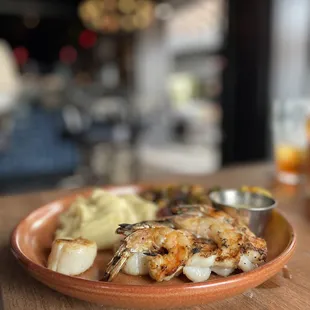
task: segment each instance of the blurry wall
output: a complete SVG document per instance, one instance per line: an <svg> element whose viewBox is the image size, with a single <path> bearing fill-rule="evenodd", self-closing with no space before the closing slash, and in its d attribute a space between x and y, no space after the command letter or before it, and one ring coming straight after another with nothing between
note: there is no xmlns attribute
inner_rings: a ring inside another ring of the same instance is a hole
<svg viewBox="0 0 310 310"><path fill-rule="evenodd" d="M273 0L272 34L271 45L272 50L271 63L271 99L277 98L302 96L307 93L309 72L309 56L310 12L310 0Z"/></svg>
<svg viewBox="0 0 310 310"><path fill-rule="evenodd" d="M134 57L134 79L138 97L140 98L143 104L144 108L151 108L150 106L166 104L167 96L167 78L170 68L171 63L167 46L165 27L163 23L157 21L149 28L144 31L140 32L137 36L133 53Z"/></svg>

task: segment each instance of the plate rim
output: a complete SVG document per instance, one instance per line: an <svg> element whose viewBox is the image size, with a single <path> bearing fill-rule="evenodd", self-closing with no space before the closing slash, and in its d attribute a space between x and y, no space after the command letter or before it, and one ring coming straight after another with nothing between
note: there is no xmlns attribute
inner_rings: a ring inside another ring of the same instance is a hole
<svg viewBox="0 0 310 310"><path fill-rule="evenodd" d="M277 209L272 210L281 216L286 222L291 233L289 242L285 249L275 258L261 266L251 271L238 274L226 277L220 277L203 282L193 283L188 283L165 285L148 284L144 285L130 284L124 284L109 282L90 280L62 274L48 269L48 268L38 264L31 260L22 250L19 244L17 235L22 225L31 218L35 216L39 213L46 214L47 209L50 211L56 203L62 205L80 195L87 195L93 190L97 188L108 190L112 190L126 188L139 189L151 186L157 186L155 182L153 185L149 184L132 184L116 186L111 185L107 186L101 186L93 188L82 188L70 194L51 201L32 211L20 220L14 229L10 238L11 250L16 259L30 272L45 274L47 278L52 278L56 277L62 283L72 283L72 286L78 286L82 285L84 291L97 289L106 291L121 292L128 290L133 294L147 295L156 293L169 292L177 293L185 290L190 290L211 289L225 287L233 285L234 287L243 285L243 283L255 282L256 276L263 273L272 274L276 274L272 271L276 265L284 265L295 253L297 236L294 227L281 211ZM263 279L271 278L268 276Z"/></svg>

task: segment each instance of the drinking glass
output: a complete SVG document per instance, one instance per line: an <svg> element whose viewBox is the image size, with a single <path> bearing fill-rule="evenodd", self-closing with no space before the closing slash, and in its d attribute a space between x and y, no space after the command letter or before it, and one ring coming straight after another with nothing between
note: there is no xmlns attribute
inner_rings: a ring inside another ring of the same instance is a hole
<svg viewBox="0 0 310 310"><path fill-rule="evenodd" d="M274 160L275 162L276 176L279 181L286 184L297 185L301 180L304 172L307 150L307 141L306 128L308 107L310 104L310 98L297 98L291 99L277 100L273 102L273 114L272 118L273 140Z"/></svg>

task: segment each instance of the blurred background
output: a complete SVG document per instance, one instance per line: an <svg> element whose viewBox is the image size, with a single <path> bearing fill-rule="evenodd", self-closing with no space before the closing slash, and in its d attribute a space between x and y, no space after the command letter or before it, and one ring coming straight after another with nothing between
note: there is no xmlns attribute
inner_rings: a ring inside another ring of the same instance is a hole
<svg viewBox="0 0 310 310"><path fill-rule="evenodd" d="M271 160L275 156L279 179L290 184L297 183L307 155L307 117L309 110L310 40L310 2L306 0L262 0L258 1L236 0L46 0L0 0L0 190L3 194L61 188L71 188L92 185L115 184L164 179L166 175L211 174L225 166L240 163Z"/></svg>

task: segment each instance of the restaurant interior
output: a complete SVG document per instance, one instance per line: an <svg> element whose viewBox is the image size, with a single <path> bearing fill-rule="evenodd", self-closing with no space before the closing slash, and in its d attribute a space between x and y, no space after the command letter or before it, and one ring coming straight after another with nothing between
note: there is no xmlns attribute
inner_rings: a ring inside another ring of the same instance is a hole
<svg viewBox="0 0 310 310"><path fill-rule="evenodd" d="M310 309L310 224L310 0L0 0L0 310L135 309L151 310L166 309L199 310L299 310Z"/></svg>
<svg viewBox="0 0 310 310"><path fill-rule="evenodd" d="M0 189L3 194L89 186L143 182L163 179L167 175L210 175L226 166L251 162L276 161L276 168L281 170L281 156L298 170L306 147L306 124L308 100L309 4L306 0L291 1L201 0L188 1L180 0L158 1L142 0L3 0L0 10L0 55L1 59L0 78ZM298 138L287 142L283 140L283 133L291 128L298 132ZM279 176L287 183L295 182L294 176Z"/></svg>

